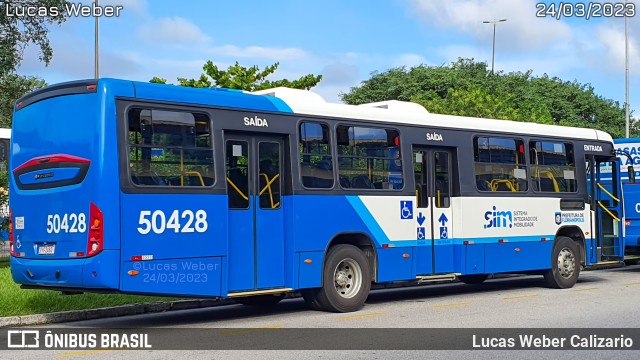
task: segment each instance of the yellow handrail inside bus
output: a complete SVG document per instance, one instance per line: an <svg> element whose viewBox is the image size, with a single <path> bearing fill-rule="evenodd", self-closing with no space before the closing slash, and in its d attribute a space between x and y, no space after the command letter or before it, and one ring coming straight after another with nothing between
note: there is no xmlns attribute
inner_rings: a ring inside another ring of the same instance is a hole
<svg viewBox="0 0 640 360"><path fill-rule="evenodd" d="M517 191L513 184L511 180L503 179L494 179L490 181L489 185L492 191L498 191L498 188L499 184L506 184L509 189L513 192Z"/></svg>
<svg viewBox="0 0 640 360"><path fill-rule="evenodd" d="M538 170L538 178L540 178L540 175L544 174L545 175L552 180L554 189L554 192L560 192L558 184L553 174L550 170Z"/></svg>
<svg viewBox="0 0 640 360"><path fill-rule="evenodd" d="M598 205L614 219L617 221L620 221L620 219L615 215L600 202L602 201L597 201Z"/></svg>
<svg viewBox="0 0 640 360"><path fill-rule="evenodd" d="M243 199L248 201L249 200L248 196L243 193L231 180L227 177L226 179L227 183L229 183L238 193Z"/></svg>
<svg viewBox="0 0 640 360"><path fill-rule="evenodd" d="M188 175L194 175L198 177L200 181L201 185L202 186L204 187L205 186L203 178L199 171L186 171L185 174Z"/></svg>
<svg viewBox="0 0 640 360"><path fill-rule="evenodd" d="M597 186L608 195L614 200L617 202L619 202L621 201L603 187L600 183L597 183Z"/></svg>
<svg viewBox="0 0 640 360"><path fill-rule="evenodd" d="M280 174L276 174L270 181L266 173L261 173L260 176L264 176L266 184L265 185L261 190L259 193L260 197L266 190L268 190L270 198L271 208L273 209L277 208L280 204L280 202L274 203L273 194L271 187L271 186L276 179L280 176Z"/></svg>

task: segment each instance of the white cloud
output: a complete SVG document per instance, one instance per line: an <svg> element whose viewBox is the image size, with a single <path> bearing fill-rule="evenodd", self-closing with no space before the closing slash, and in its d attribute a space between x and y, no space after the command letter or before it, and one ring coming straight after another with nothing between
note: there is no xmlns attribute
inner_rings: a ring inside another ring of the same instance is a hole
<svg viewBox="0 0 640 360"><path fill-rule="evenodd" d="M48 67L37 60L36 54L38 50L34 45L30 46L26 49L25 56L25 60L19 69L21 74L38 74L38 76L46 77L51 74L57 74L71 80L94 77L94 55L93 50L86 44L78 42L65 43L63 42L56 42L54 56ZM126 57L109 51L103 51L100 55L100 77L118 77L123 78L130 77L134 75L144 67L141 64Z"/></svg>
<svg viewBox="0 0 640 360"><path fill-rule="evenodd" d="M477 40L491 41L493 33L493 26L482 22L497 19L507 19L507 21L496 25L496 35L505 51L517 53L524 51L534 51L538 49L547 47L552 43L561 44L570 41L573 35L570 27L564 22L553 19L536 17L535 0L522 0L518 1L508 0L411 0L410 2L413 12L426 24L434 24L441 28L446 28L469 34Z"/></svg>
<svg viewBox="0 0 640 360"><path fill-rule="evenodd" d="M177 44L182 45L186 43L205 43L210 41L210 37L203 33L197 25L186 19L179 17L165 17L158 19L149 21L140 26L137 33L139 39L149 42L168 44Z"/></svg>
<svg viewBox="0 0 640 360"><path fill-rule="evenodd" d="M606 56L597 57L598 62L602 65L604 70L613 71L617 72L625 69L625 38L624 29L620 29L606 26L603 26L597 29L596 37L599 42L605 49ZM633 36L628 36L629 50L628 54L630 63L630 72L637 74L640 73L640 53L638 47L638 43Z"/></svg>
<svg viewBox="0 0 640 360"><path fill-rule="evenodd" d="M393 61L393 66L396 67L405 66L409 68L417 66L423 64L428 64L427 60L421 55L417 54L410 53L406 53L399 56Z"/></svg>
<svg viewBox="0 0 640 360"><path fill-rule="evenodd" d="M226 45L222 46L214 47L209 50L211 54L226 56L237 58L254 58L267 59L279 61L284 60L292 60L304 58L308 56L307 52L299 48L273 48L257 46L251 46L242 48L234 45Z"/></svg>
<svg viewBox="0 0 640 360"><path fill-rule="evenodd" d="M356 82L359 78L359 70L357 66L350 64L344 63L339 61L331 63L324 67L321 73L323 77L320 84L333 85L351 85Z"/></svg>

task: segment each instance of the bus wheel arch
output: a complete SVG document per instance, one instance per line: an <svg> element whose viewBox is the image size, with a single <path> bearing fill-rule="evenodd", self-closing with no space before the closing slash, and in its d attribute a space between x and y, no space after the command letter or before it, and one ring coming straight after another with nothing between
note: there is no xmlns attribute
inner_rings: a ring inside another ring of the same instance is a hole
<svg viewBox="0 0 640 360"><path fill-rule="evenodd" d="M341 233L334 236L325 249L325 256L323 262L323 268L326 261L326 256L331 248L339 244L352 245L358 247L364 254L367 258L369 263L369 267L371 271L371 278L373 282L377 281L377 253L376 248L372 240L367 234L359 232L355 232L351 233Z"/></svg>
<svg viewBox="0 0 640 360"><path fill-rule="evenodd" d="M329 243L325 252L322 269L322 277L321 288L303 289L302 294L306 302L312 309L336 312L350 312L360 310L368 296L375 272L376 258L375 248L369 237L360 233L349 233L336 235Z"/></svg>
<svg viewBox="0 0 640 360"><path fill-rule="evenodd" d="M580 264L585 266L586 256L586 249L585 238L584 234L581 229L577 226L563 226L557 231L555 239L557 239L560 237L565 237L569 238L575 242L578 247L580 256Z"/></svg>

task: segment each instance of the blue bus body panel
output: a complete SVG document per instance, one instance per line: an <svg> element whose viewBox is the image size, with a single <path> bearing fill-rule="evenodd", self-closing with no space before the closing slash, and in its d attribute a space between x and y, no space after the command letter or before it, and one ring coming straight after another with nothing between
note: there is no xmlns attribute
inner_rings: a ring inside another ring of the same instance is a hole
<svg viewBox="0 0 640 360"><path fill-rule="evenodd" d="M623 169L621 169L622 185L622 191L624 199L624 211L626 223L625 226L625 235L624 242L626 255L640 255L640 138L627 138L625 139L614 139L617 148L628 154L631 158L621 155L617 156L621 159ZM635 170L636 183L629 183L629 181L626 169L629 165L633 165Z"/></svg>
<svg viewBox="0 0 640 360"><path fill-rule="evenodd" d="M256 208L256 253L258 257L256 266L257 282L257 289L284 287L285 283L284 246L284 220L282 207L275 209L263 209L258 206ZM230 239L231 243L235 239Z"/></svg>
<svg viewBox="0 0 640 360"><path fill-rule="evenodd" d="M413 251L413 247L400 247L398 248L387 248L378 250L378 282L384 282L400 280L408 280L416 277L412 273ZM405 258L405 254L410 255Z"/></svg>
<svg viewBox="0 0 640 360"><path fill-rule="evenodd" d="M466 274L480 274L485 273L485 244L472 244L474 245L463 246L464 253L460 255L464 256L465 262L465 267L463 271L458 271L459 273Z"/></svg>
<svg viewBox="0 0 640 360"><path fill-rule="evenodd" d="M255 274L255 252L249 250L254 248L254 239L253 214L248 213L248 211L228 210L228 226L232 230L234 235L228 239L229 245L228 255L235 260L229 262L229 276L228 285L229 291L236 291L250 289L254 288L254 278L245 274ZM255 202L255 197L250 197L249 202L252 209ZM227 205L225 204L225 210Z"/></svg>
<svg viewBox="0 0 640 360"><path fill-rule="evenodd" d="M126 261L122 263L123 272L121 286L121 290L127 292L172 295L182 295L215 297L223 295L222 288L223 265L221 257L186 257L173 259L144 261Z"/></svg>
<svg viewBox="0 0 640 360"><path fill-rule="evenodd" d="M538 270L550 268L551 253L554 241L548 241L542 242L538 240L536 241L513 242L503 243L485 244L485 273L495 273L528 270Z"/></svg>
<svg viewBox="0 0 640 360"><path fill-rule="evenodd" d="M14 120L12 170L35 158L59 154L76 156L90 161L89 170L85 178L80 184L37 190L21 190L12 180L11 192L20 196L21 201L11 203L14 219L19 219L24 225L15 228L16 251L25 254L21 257L32 259L68 259L70 252L87 252L89 210L91 201L100 203L92 194L91 188L99 182L99 170L102 160L96 156L98 147L99 125L96 121L86 121L96 117L99 98L95 93L53 98L33 104L18 112ZM52 254L38 255L39 248L45 244L55 246ZM118 237L113 237L105 244L107 249L117 249L119 246ZM35 179L34 173L23 174ZM49 172L60 173L60 169Z"/></svg>
<svg viewBox="0 0 640 360"><path fill-rule="evenodd" d="M640 183L623 183L624 209L626 223L625 232L625 247L628 254L640 254Z"/></svg>
<svg viewBox="0 0 640 360"><path fill-rule="evenodd" d="M223 195L179 194L129 194L121 193L122 228L121 232L122 244L121 254L123 266L121 272L122 290L129 292L149 292L219 296L221 289L222 257L227 255L227 197ZM147 210L149 215L144 218L150 221L148 226L141 225L141 214ZM131 273L131 270L139 271L139 274ZM163 224L173 224L171 228ZM205 212L206 218L201 217Z"/></svg>
<svg viewBox="0 0 640 360"><path fill-rule="evenodd" d="M433 273L433 247L430 239L423 245L417 246L415 251L416 271L416 275L425 275Z"/></svg>
<svg viewBox="0 0 640 360"><path fill-rule="evenodd" d="M50 174L36 181L35 176L43 172L37 171L24 178L22 184L44 184L40 190L19 190L15 181L10 175L11 206L15 222L21 216L24 226L14 230L16 251L21 257L12 257L11 262L15 281L22 284L115 289L119 289L120 249L120 222L119 203L113 201L113 194L119 191L117 152L115 109L115 96L133 97L132 82L102 79L97 86L96 92L52 97L32 104L16 112L13 121L11 170L35 158L56 155L72 156L89 161L88 171L82 181L72 185L56 187L47 187L52 177L56 180L74 177L75 169L51 168ZM93 257L87 257L91 203L95 204L103 214L104 250ZM39 254L40 247L49 245L54 249L52 254ZM27 269L33 276L27 276Z"/></svg>

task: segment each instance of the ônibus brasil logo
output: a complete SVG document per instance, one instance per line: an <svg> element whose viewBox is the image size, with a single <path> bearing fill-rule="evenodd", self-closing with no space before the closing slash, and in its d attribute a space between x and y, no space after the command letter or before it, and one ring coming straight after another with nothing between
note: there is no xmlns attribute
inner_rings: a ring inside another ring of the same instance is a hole
<svg viewBox="0 0 640 360"><path fill-rule="evenodd" d="M507 227L512 228L513 224L513 215L511 211L498 211L496 206L492 206L492 210L485 212L484 217L487 221L484 225L484 229L491 228L503 228Z"/></svg>

